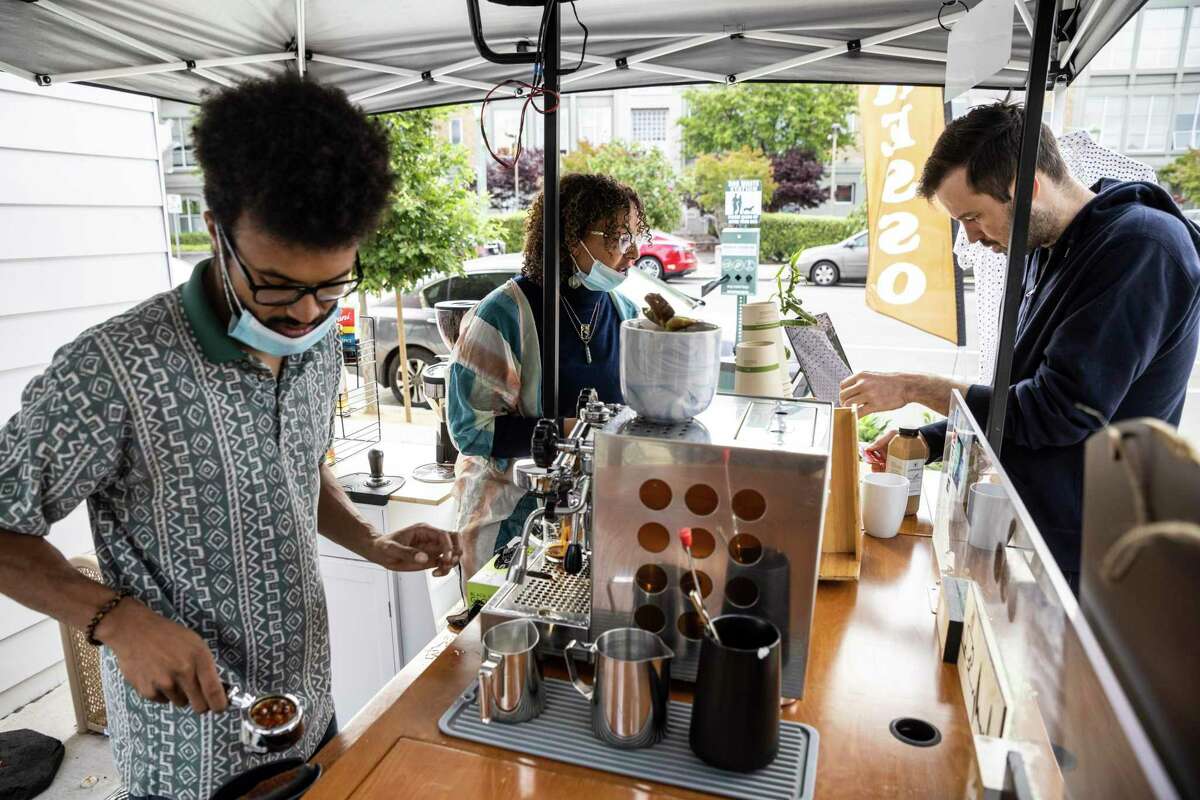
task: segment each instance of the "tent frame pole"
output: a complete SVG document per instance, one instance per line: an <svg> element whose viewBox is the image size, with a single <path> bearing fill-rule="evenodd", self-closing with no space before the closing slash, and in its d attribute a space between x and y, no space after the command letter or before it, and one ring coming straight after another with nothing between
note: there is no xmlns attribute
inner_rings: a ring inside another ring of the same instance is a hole
<svg viewBox="0 0 1200 800"><path fill-rule="evenodd" d="M560 50L561 46L560 3L555 0L549 6L547 28L543 48L543 79L546 92L544 122L543 236L543 292L542 315L543 322L541 363L542 371L541 409L543 418L554 419L558 416L558 399L560 268L559 263L560 233L558 93L560 89Z"/></svg>
<svg viewBox="0 0 1200 800"><path fill-rule="evenodd" d="M305 0L296 0L296 48L297 52L296 59L298 75L303 78L306 72L307 65L306 60L306 21Z"/></svg>
<svg viewBox="0 0 1200 800"><path fill-rule="evenodd" d="M1018 315L1024 288L1026 251L1032 198L1037 162L1056 11L1056 0L1037 0L1037 6L1025 102L1024 119L1013 202L1014 212L1008 246L1008 263L990 405L986 428L987 438L997 457L1001 457Z"/></svg>

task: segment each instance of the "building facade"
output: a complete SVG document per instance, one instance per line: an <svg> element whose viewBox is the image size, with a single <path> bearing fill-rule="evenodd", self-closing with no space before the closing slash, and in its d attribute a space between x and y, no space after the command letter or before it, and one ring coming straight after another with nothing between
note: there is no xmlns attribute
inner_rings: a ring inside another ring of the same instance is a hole
<svg viewBox="0 0 1200 800"><path fill-rule="evenodd" d="M1200 0L1152 0L1109 42L1070 88L1066 128L1087 130L1099 144L1160 169L1191 148L1200 147Z"/></svg>

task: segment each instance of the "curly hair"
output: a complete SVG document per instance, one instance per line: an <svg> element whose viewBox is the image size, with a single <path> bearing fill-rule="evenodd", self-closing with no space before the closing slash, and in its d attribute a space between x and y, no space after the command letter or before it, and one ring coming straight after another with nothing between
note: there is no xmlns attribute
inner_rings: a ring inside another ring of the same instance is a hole
<svg viewBox="0 0 1200 800"><path fill-rule="evenodd" d="M197 159L203 172L205 198L216 219L231 228L244 212L250 212L268 232L288 242L326 250L359 242L375 228L392 188L394 176L390 169L388 137L381 125L355 108L341 91L289 73L279 77L247 81L229 89L206 95L192 131Z"/></svg>
<svg viewBox="0 0 1200 800"><path fill-rule="evenodd" d="M560 217L559 236L559 258L560 274L564 280L574 274L576 268L567 245L582 240L591 230L602 231L608 241L616 241L624 231L618 223L618 217L632 205L638 212L637 231L630 231L640 238L647 237L649 233L641 200L633 189L606 175L572 173L562 177L559 186ZM543 244L544 193L539 192L526 217L522 275L540 284L543 272L542 258Z"/></svg>

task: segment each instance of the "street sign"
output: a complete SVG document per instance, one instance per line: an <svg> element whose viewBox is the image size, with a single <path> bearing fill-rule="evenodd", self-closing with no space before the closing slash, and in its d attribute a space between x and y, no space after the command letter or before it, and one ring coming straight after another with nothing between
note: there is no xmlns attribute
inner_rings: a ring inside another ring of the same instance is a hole
<svg viewBox="0 0 1200 800"><path fill-rule="evenodd" d="M168 213L175 214L181 214L183 210L182 196L178 194L166 194L166 204Z"/></svg>
<svg viewBox="0 0 1200 800"><path fill-rule="evenodd" d="M722 277L728 276L729 280L722 284L722 294L728 295L751 296L756 293L759 258L760 231L756 229L727 228L721 232L720 261L720 269Z"/></svg>
<svg viewBox="0 0 1200 800"><path fill-rule="evenodd" d="M729 225L743 227L755 227L759 224L759 220L762 212L762 184L760 180L731 180L727 182L725 197L725 216Z"/></svg>

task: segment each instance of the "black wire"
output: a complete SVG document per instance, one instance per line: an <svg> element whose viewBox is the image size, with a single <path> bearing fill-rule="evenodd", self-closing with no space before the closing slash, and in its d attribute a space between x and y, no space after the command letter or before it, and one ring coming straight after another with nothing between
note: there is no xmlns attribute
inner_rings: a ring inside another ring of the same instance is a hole
<svg viewBox="0 0 1200 800"><path fill-rule="evenodd" d="M583 40L579 63L573 68L569 70L561 71L559 75L569 75L581 69L584 63L586 55L589 32L588 28L581 20L578 13L575 0L570 0L570 4L575 18L578 25L583 31Z"/></svg>
<svg viewBox="0 0 1200 800"><path fill-rule="evenodd" d="M962 0L942 0L941 6L939 9L937 19L938 24L944 31L948 32L952 30L942 23L942 15L945 10L956 5L962 5L968 12L972 9Z"/></svg>

